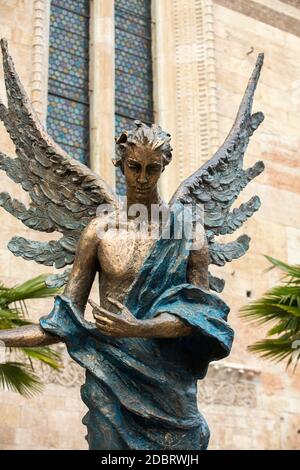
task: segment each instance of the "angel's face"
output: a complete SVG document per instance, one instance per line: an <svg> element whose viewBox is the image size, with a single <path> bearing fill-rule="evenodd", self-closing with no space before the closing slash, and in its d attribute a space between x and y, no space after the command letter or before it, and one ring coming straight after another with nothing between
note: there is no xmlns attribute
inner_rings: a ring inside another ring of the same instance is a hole
<svg viewBox="0 0 300 470"><path fill-rule="evenodd" d="M163 170L163 158L161 153L152 150L146 147L131 146L126 153L123 166L125 179L126 181L128 193L138 201L149 200L157 188L157 183Z"/></svg>

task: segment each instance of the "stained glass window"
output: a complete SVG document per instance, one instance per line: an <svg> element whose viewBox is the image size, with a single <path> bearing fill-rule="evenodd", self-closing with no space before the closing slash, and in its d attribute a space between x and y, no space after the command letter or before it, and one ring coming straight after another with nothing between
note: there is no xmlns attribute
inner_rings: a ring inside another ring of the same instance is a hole
<svg viewBox="0 0 300 470"><path fill-rule="evenodd" d="M48 131L55 141L65 149L68 154L84 163L88 163L89 145L89 0L51 0L50 7L49 63L48 99L47 122Z"/></svg>
<svg viewBox="0 0 300 470"><path fill-rule="evenodd" d="M152 69L151 38L151 0L115 0L115 127L117 136L122 130L130 128L133 124L134 120L138 119L148 124L153 123L153 92ZM116 184L117 192L122 195L125 194L125 189L124 178L120 170L117 168L116 177Z"/></svg>

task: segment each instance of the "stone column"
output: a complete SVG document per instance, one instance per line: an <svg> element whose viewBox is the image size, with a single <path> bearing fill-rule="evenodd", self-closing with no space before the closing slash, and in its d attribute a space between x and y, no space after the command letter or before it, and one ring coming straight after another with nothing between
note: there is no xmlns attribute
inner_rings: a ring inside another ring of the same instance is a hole
<svg viewBox="0 0 300 470"><path fill-rule="evenodd" d="M115 174L114 167L111 160L115 150L114 145L114 1L110 0L91 0L91 7L90 30L90 165L93 171L100 175L106 182L113 186L115 183Z"/></svg>

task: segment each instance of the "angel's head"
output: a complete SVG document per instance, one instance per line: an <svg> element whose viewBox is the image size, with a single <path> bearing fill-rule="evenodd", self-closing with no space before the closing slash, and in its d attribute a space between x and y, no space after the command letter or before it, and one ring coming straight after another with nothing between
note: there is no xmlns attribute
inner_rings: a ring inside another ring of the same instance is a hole
<svg viewBox="0 0 300 470"><path fill-rule="evenodd" d="M127 188L133 192L138 199L142 199L150 195L154 189L156 189L158 180L166 165L169 164L172 158L172 149L170 145L171 136L162 130L160 126L154 124L150 127L139 121L135 121L136 128L122 132L116 140L116 157L113 161L114 165L120 168L125 177Z"/></svg>

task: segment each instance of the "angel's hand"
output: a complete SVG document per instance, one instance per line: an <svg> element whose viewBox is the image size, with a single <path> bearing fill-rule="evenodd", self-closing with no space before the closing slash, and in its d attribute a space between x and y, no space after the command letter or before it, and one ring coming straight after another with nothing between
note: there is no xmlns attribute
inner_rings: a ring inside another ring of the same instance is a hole
<svg viewBox="0 0 300 470"><path fill-rule="evenodd" d="M96 321L96 325L99 330L104 334L109 336L120 337L135 337L140 336L142 322L136 318L134 316L127 308L127 307L120 302L109 297L106 299L120 310L118 313L114 313L107 310L94 303L91 299L87 300L93 309L93 315Z"/></svg>

